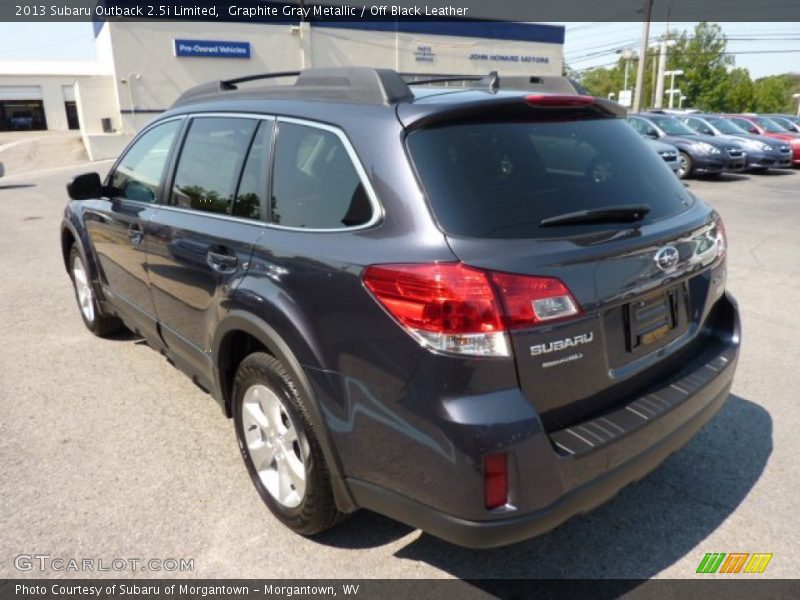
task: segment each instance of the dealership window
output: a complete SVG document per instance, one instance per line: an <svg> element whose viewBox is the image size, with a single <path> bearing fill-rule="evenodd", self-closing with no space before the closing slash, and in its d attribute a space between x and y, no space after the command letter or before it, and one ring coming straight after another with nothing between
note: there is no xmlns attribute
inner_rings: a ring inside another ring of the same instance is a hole
<svg viewBox="0 0 800 600"><path fill-rule="evenodd" d="M248 149L259 121L254 119L217 117L203 117L193 119L184 142L174 180L171 204L178 206L213 213L230 214L233 199Z"/></svg>
<svg viewBox="0 0 800 600"><path fill-rule="evenodd" d="M331 229L362 225L368 222L372 215L372 209L365 189L344 145L337 135L328 130L292 123L283 122L279 126L274 162L270 220L276 224L298 228Z"/></svg>
<svg viewBox="0 0 800 600"><path fill-rule="evenodd" d="M173 120L154 126L142 135L129 149L112 175L110 182L110 193L112 197L151 203L157 201L160 184L174 139L181 125L181 121Z"/></svg>

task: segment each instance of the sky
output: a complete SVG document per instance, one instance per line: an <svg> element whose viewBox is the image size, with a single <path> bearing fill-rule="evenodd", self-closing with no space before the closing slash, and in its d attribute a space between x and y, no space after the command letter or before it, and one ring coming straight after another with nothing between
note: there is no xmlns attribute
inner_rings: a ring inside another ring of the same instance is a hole
<svg viewBox="0 0 800 600"><path fill-rule="evenodd" d="M734 23L720 23L726 35L730 37L727 50L734 53L736 66L748 68L753 78L793 71L800 72L800 22L738 22ZM1 22L0 27L0 60L94 60L96 56L91 23L15 23ZM641 37L641 22L571 22L566 24L565 59L571 67L578 70L615 63L617 59L616 50L630 47L638 49ZM651 38L666 32L667 22L653 22L651 28ZM691 30L696 23L671 23L671 30Z"/></svg>

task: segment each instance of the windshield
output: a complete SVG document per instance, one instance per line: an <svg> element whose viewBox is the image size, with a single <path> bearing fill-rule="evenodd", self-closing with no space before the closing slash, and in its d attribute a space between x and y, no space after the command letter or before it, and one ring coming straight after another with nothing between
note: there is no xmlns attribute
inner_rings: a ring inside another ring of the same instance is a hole
<svg viewBox="0 0 800 600"><path fill-rule="evenodd" d="M697 133L677 119L670 117L662 117L658 116L656 117L648 117L654 123L668 135L685 135L690 134L694 135Z"/></svg>
<svg viewBox="0 0 800 600"><path fill-rule="evenodd" d="M729 120L720 118L707 119L708 122L723 134L738 135L747 135L748 132Z"/></svg>
<svg viewBox="0 0 800 600"><path fill-rule="evenodd" d="M776 133L784 133L787 131L785 129L770 119L765 118L761 117L756 117L752 119L767 132Z"/></svg>
<svg viewBox="0 0 800 600"><path fill-rule="evenodd" d="M647 147L643 139L622 119L594 119L557 122L527 123L480 123L445 126L412 132L407 139L408 148L437 221L446 233L458 236L484 238L540 238L584 234L616 227L629 228L631 224L614 223L568 224L541 228L541 220L576 211L601 209L630 204L647 204L651 210L639 223L646 224L682 213L692 204L693 198L658 155Z"/></svg>

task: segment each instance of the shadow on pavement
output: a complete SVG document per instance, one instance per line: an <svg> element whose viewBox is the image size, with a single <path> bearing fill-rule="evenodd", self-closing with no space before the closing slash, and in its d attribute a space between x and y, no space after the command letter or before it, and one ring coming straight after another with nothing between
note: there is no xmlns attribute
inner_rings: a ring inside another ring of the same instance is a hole
<svg viewBox="0 0 800 600"><path fill-rule="evenodd" d="M701 176L697 178L702 181L707 181L725 183L729 183L749 180L751 178L747 175L741 174L727 173L723 173L716 176Z"/></svg>
<svg viewBox="0 0 800 600"><path fill-rule="evenodd" d="M763 176L782 176L793 175L795 171L791 169L767 169L769 170L759 171L753 172L754 175Z"/></svg>
<svg viewBox="0 0 800 600"><path fill-rule="evenodd" d="M20 189L31 188L36 187L36 184L10 184L4 185L0 184L0 191L9 190Z"/></svg>
<svg viewBox="0 0 800 600"><path fill-rule="evenodd" d="M717 416L699 432L688 445L668 459L655 471L641 481L622 490L616 498L588 514L573 519L548 534L508 547L490 550L471 550L458 547L423 533L395 553L396 558L423 562L491 593L500 589L490 579L610 578L643 580L652 577L693 551L699 561L706 551L714 550L699 545L732 514L760 478L772 450L772 420L765 408L732 394ZM363 511L332 531L313 538L320 543L337 547L362 548L389 543L411 532L411 528L380 516ZM632 580L627 585L633 589L640 583Z"/></svg>

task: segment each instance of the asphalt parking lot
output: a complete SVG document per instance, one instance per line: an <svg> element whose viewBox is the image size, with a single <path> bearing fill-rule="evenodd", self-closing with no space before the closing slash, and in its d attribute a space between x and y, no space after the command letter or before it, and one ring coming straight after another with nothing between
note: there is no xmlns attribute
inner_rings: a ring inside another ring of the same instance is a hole
<svg viewBox="0 0 800 600"><path fill-rule="evenodd" d="M608 504L541 537L511 547L487 551L468 551L374 514L359 512L335 530L314 539L303 539L281 526L261 503L241 462L232 426L213 401L148 346L127 335L106 341L92 336L82 324L59 252L58 227L66 197L63 184L77 170L73 168L0 178L0 397L3 413L0 423L0 577L71 576L75 573L16 571L13 558L20 554L43 554L68 558L193 558L195 571L176 575L202 577L438 578L691 577L706 552L774 552L765 576L796 577L800 561L797 510L800 500L800 421L798 345L800 318L800 170L772 174L726 176L717 181L690 181L691 188L723 214L729 238L729 287L740 301L744 331L742 356L731 397L721 412L691 443L644 480L629 487ZM141 576L161 576L165 573L132 573Z"/></svg>

